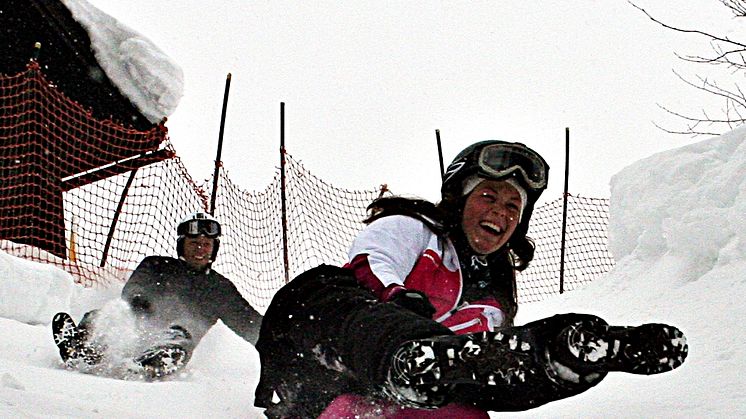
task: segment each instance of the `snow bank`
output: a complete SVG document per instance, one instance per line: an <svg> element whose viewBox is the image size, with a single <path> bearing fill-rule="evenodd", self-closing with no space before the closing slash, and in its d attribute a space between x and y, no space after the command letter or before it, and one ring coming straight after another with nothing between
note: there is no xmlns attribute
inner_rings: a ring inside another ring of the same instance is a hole
<svg viewBox="0 0 746 419"><path fill-rule="evenodd" d="M0 278L6 278L0 282L0 295L2 295L2 304L0 304L0 317L7 318L30 324L46 324L50 322L53 315L58 311L70 310L71 300L74 293L72 277L66 272L51 265L40 264L15 257L0 251Z"/></svg>
<svg viewBox="0 0 746 419"><path fill-rule="evenodd" d="M92 309L101 307L105 302L114 299L120 295L123 284L119 283L100 289L86 288L75 283L73 277L65 271L51 264L39 263L13 256L4 252L0 252L0 295L2 299L0 306L0 317L14 320L32 325L38 324L49 325L54 314L61 311L71 313L75 318L79 318L86 312Z"/></svg>
<svg viewBox="0 0 746 419"><path fill-rule="evenodd" d="M716 138L654 155L633 164L611 178L610 247L617 261L629 256L642 260L656 259L665 256L683 257L688 260L685 279L693 281L717 265L723 265L746 256L746 166L746 127Z"/></svg>

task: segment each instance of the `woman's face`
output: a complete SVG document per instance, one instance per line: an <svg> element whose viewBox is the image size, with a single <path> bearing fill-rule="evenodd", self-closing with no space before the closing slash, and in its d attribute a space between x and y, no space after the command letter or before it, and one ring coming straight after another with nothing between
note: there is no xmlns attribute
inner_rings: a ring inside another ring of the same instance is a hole
<svg viewBox="0 0 746 419"><path fill-rule="evenodd" d="M486 180L478 185L468 196L465 203L462 219L462 228L470 246L478 254L486 255L495 252L505 245L517 227L522 204L520 195L513 186L504 181Z"/></svg>

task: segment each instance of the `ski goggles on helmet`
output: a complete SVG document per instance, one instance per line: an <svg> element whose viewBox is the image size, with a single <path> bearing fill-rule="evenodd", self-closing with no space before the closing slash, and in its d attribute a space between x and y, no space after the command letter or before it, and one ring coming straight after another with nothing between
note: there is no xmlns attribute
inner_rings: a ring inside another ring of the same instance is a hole
<svg viewBox="0 0 746 419"><path fill-rule="evenodd" d="M536 152L521 144L508 143L510 144L493 144L485 146L480 152L478 158L479 172L491 178L501 179L519 174L521 179L530 188L536 190L541 190L546 188L547 184L547 166L545 162Z"/></svg>
<svg viewBox="0 0 746 419"><path fill-rule="evenodd" d="M195 236L203 235L209 238L218 238L221 234L221 226L217 221L205 219L194 219L181 223L177 229L177 234L180 236L197 237Z"/></svg>

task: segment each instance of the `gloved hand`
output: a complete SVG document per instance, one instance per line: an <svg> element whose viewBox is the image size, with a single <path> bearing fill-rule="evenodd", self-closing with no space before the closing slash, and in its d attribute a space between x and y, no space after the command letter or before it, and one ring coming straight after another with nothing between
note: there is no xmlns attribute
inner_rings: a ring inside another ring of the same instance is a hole
<svg viewBox="0 0 746 419"><path fill-rule="evenodd" d="M430 302L427 296L422 292L415 290L404 289L396 293L387 301L390 302L427 318L432 318L436 311L435 307Z"/></svg>
<svg viewBox="0 0 746 419"><path fill-rule="evenodd" d="M175 344L166 344L156 346L147 350L133 360L135 364L143 369L139 373L147 380L154 380L171 374L182 368L188 362L187 351L182 347ZM131 373L138 373L137 369L132 369Z"/></svg>
<svg viewBox="0 0 746 419"><path fill-rule="evenodd" d="M151 306L150 302L144 296L140 294L135 294L137 295L132 296L129 303L131 308L133 312L140 314L149 313L151 310Z"/></svg>

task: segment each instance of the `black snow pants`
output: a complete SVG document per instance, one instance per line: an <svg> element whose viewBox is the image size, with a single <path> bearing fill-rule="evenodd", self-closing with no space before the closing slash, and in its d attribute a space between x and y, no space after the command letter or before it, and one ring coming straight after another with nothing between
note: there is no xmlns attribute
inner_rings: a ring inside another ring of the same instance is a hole
<svg viewBox="0 0 746 419"><path fill-rule="evenodd" d="M374 397L385 397L379 392L386 380L391 356L406 341L453 334L447 327L391 303L380 303L370 291L359 284L350 270L326 265L322 265L298 276L276 293L264 317L256 348L260 354L261 374L255 397L255 405L267 408L265 414L270 418L313 418L318 416L330 402L339 395L351 393ZM563 383L541 372L525 382L504 386L457 385L450 392L450 401L474 405L484 410L503 411L528 410L552 401L576 395L598 383L606 373L600 375L593 383ZM544 365L545 344L576 315L560 315L530 323L521 328L536 331L534 360L537 366Z"/></svg>
<svg viewBox="0 0 746 419"><path fill-rule="evenodd" d="M261 370L260 381L256 390L255 405L269 408L265 413L270 417L295 417L310 418L318 416L335 397L348 393L375 395L386 380L390 356L406 340L453 334L449 329L437 323L391 303L381 303L370 291L359 284L350 270L332 266L322 265L298 276L277 292L265 314L256 348L260 354ZM272 403L273 392L280 398L280 404Z"/></svg>

